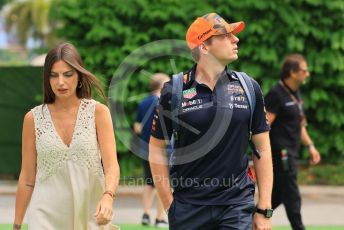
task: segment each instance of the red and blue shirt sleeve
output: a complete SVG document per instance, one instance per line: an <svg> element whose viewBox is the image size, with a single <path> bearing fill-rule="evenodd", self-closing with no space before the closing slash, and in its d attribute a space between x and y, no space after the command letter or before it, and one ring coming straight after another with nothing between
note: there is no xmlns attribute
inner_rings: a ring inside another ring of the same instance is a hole
<svg viewBox="0 0 344 230"><path fill-rule="evenodd" d="M165 140L170 140L172 135L173 130L172 129L172 124L171 115L172 117L171 108L171 102L172 88L171 81L165 83L163 88L161 92L161 94L158 105L157 105L152 124L151 132L151 136L152 136L158 139Z"/></svg>

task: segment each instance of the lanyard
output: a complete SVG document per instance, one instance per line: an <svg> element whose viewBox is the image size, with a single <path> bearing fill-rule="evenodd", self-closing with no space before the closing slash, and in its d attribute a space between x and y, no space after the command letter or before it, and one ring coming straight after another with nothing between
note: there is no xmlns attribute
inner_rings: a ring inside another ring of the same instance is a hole
<svg viewBox="0 0 344 230"><path fill-rule="evenodd" d="M299 111L300 117L302 123L305 122L304 117L305 119L304 112L302 106L302 101L300 99L296 98L294 94L291 91L287 85L281 80L280 79L279 83L282 87L287 93L293 101L297 106Z"/></svg>

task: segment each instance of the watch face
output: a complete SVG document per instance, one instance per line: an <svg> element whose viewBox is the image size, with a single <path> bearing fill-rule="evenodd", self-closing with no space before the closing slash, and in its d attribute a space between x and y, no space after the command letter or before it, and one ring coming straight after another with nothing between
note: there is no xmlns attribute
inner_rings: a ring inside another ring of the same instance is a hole
<svg viewBox="0 0 344 230"><path fill-rule="evenodd" d="M266 209L266 215L265 216L269 218L272 217L273 213L273 209Z"/></svg>

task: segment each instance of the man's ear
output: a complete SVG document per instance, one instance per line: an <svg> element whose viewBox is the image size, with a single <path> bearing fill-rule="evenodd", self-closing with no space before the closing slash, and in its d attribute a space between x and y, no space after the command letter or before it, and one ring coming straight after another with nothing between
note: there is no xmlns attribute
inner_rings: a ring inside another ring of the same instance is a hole
<svg viewBox="0 0 344 230"><path fill-rule="evenodd" d="M208 48L206 44L205 43L201 43L199 46L199 48L200 52L204 54L208 54Z"/></svg>
<svg viewBox="0 0 344 230"><path fill-rule="evenodd" d="M289 75L290 78L293 78L297 73L297 71L290 70Z"/></svg>

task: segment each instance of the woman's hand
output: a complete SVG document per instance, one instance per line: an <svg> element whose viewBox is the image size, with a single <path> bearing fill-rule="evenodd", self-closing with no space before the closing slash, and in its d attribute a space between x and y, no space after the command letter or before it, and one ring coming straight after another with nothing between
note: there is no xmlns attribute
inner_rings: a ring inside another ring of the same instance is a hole
<svg viewBox="0 0 344 230"><path fill-rule="evenodd" d="M95 215L97 224L100 225L105 225L109 223L112 219L112 212L113 206L112 208L113 201L113 197L110 196L112 195L107 194L103 194L103 196L99 202L97 206Z"/></svg>

